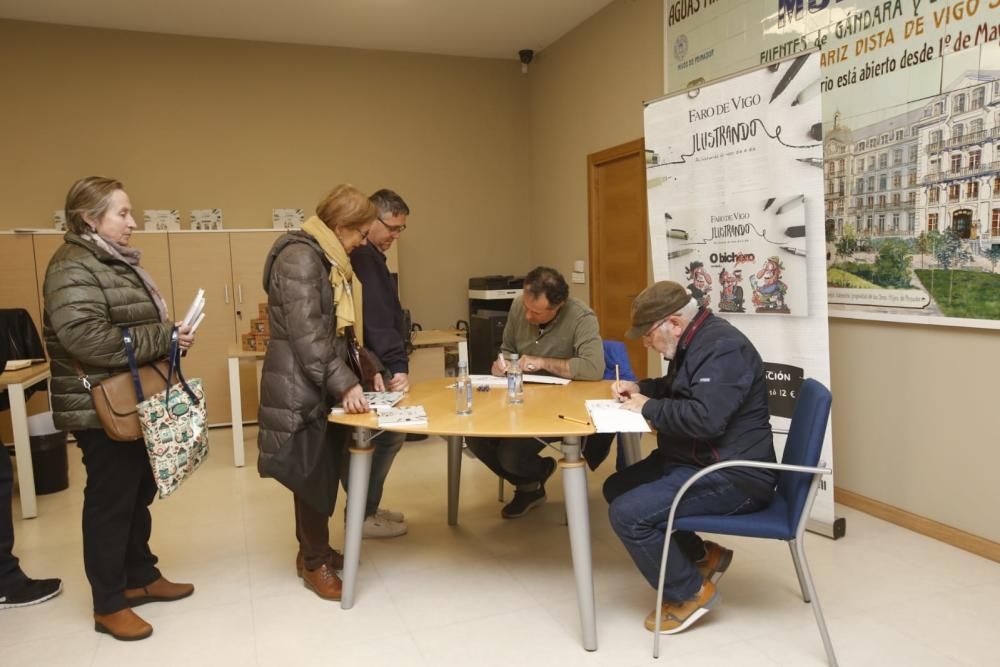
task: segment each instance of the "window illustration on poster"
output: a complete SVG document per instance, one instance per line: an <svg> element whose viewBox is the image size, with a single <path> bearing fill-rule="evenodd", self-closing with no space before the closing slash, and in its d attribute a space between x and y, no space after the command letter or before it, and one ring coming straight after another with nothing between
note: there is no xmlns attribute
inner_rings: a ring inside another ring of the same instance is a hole
<svg viewBox="0 0 1000 667"><path fill-rule="evenodd" d="M826 252L823 218L823 148L821 126L819 55L814 53L788 59L646 104L644 115L649 231L653 273L655 280L672 280L686 286L695 299L744 332L763 357L776 450L780 457L799 387L807 376L829 385L829 348L825 276ZM832 479L825 479L812 510L813 529L828 535L836 535ZM828 430L821 459L832 463L832 438Z"/></svg>
<svg viewBox="0 0 1000 667"><path fill-rule="evenodd" d="M824 232L826 239L828 297L832 316L1000 329L1000 192L1000 0L960 2L857 0L704 0L696 3L665 2L665 92L683 90L693 81L709 81L818 49L823 117Z"/></svg>

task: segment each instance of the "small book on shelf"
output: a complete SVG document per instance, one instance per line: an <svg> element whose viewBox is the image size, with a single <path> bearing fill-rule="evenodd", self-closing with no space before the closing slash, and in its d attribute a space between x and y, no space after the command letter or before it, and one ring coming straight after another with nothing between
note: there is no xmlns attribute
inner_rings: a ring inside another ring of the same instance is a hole
<svg viewBox="0 0 1000 667"><path fill-rule="evenodd" d="M377 409L377 422L379 427L385 427L407 425L426 425L428 421L424 406L407 406L405 407L381 407Z"/></svg>

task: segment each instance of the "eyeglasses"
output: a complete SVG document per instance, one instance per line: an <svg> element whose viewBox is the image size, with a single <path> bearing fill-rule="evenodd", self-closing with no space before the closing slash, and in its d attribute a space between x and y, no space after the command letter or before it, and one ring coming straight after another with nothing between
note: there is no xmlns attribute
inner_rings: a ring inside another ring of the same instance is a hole
<svg viewBox="0 0 1000 667"><path fill-rule="evenodd" d="M649 328L642 336L642 338L647 338L652 336L653 332L669 319L669 315L667 318L664 318L658 321Z"/></svg>
<svg viewBox="0 0 1000 667"><path fill-rule="evenodd" d="M377 219L387 230L390 233L400 234L406 230L407 226L406 224L396 225L391 225L385 222L381 217L377 217Z"/></svg>

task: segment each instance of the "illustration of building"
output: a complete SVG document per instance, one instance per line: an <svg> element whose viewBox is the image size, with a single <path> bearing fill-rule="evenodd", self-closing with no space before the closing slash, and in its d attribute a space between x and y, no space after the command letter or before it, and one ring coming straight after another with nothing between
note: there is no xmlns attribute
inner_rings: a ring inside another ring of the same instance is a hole
<svg viewBox="0 0 1000 667"><path fill-rule="evenodd" d="M1000 121L1000 71L967 71L940 94L915 109L853 130L841 124L839 111L824 140L826 219L834 222L837 236L843 236L845 223L851 224L858 236L872 238L913 238L927 231L953 231L961 238L969 240L973 250L984 253L993 245L1000 245Z"/></svg>

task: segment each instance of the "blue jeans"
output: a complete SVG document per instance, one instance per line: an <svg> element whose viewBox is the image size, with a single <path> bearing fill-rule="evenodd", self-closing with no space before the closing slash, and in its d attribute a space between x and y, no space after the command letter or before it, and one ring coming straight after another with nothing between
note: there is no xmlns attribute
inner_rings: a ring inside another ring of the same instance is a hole
<svg viewBox="0 0 1000 667"><path fill-rule="evenodd" d="M699 467L664 463L658 451L654 451L649 457L610 476L604 484L604 494L609 503L609 514L611 525L642 574L654 589L658 586L660 564L665 540L665 530L671 504L683 484L699 471ZM741 514L761 510L768 503L753 498L734 484L723 470L702 478L688 490L678 508L676 516ZM681 602L696 596L704 580L694 564L704 556L703 542L694 532L675 531L669 545L669 553L663 598L663 602Z"/></svg>
<svg viewBox="0 0 1000 667"><path fill-rule="evenodd" d="M366 506L365 517L373 516L379 508L384 489L384 484L394 459L404 443L406 434L402 433L384 431L372 440L373 449L372 462ZM344 452L345 459L341 468L341 482L344 490L348 492L349 476L349 448L345 447Z"/></svg>

